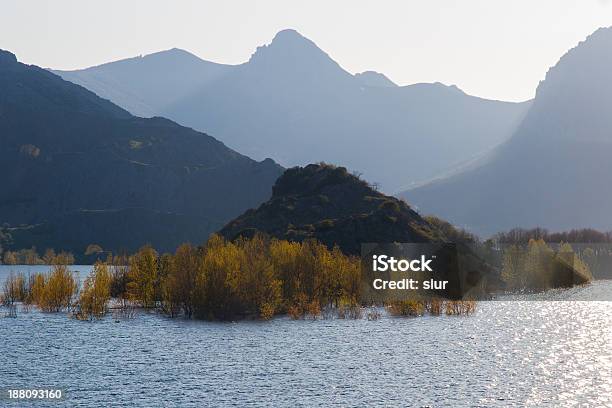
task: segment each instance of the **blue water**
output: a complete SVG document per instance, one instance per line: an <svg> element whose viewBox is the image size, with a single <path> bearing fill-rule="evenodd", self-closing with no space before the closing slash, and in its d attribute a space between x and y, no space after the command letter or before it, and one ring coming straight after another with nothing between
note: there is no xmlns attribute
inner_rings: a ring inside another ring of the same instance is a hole
<svg viewBox="0 0 612 408"><path fill-rule="evenodd" d="M281 317L268 322L212 323L166 318L153 313L140 312L132 319L115 321L112 315L98 322L85 322L69 318L64 313L46 314L33 310L28 313L20 312L17 318L0 318L0 388L63 388L66 394L65 401L36 403L30 405L84 407L121 406L157 407L162 406L198 407L205 406L363 406L466 407L471 406L518 407L612 407L612 303L580 301L591 292L612 291L612 281L599 281L580 291L567 291L565 302L543 300L527 302L505 301L479 303L477 312L469 317L446 317L396 318L385 316L376 321L358 320L313 320L295 321ZM29 406L21 402L17 404L1 401L8 406Z"/></svg>

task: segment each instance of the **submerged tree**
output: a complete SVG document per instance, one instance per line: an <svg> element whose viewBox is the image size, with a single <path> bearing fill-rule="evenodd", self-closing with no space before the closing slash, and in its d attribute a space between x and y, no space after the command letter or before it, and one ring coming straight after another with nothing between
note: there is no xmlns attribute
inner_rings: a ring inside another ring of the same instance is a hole
<svg viewBox="0 0 612 408"><path fill-rule="evenodd" d="M81 319L88 319L101 318L106 314L110 297L112 277L107 264L98 262L94 266L93 270L90 275L86 278L78 300L77 307L76 316Z"/></svg>
<svg viewBox="0 0 612 408"><path fill-rule="evenodd" d="M66 309L71 305L72 299L78 289L77 284L71 272L66 265L62 265L58 264L53 266L51 273L41 281L40 279L36 282L37 288L36 287L38 301L38 305L43 311L52 312L58 312Z"/></svg>
<svg viewBox="0 0 612 408"><path fill-rule="evenodd" d="M156 303L158 290L157 284L158 282L158 253L149 245L143 247L129 259L129 271L127 287L128 298L138 303L144 307L154 307Z"/></svg>
<svg viewBox="0 0 612 408"><path fill-rule="evenodd" d="M194 310L197 278L201 270L201 259L197 249L190 244L182 244L176 251L175 256L169 255L162 256L160 270L162 274L161 280L163 305L165 311L173 317L181 312L187 317L192 317Z"/></svg>

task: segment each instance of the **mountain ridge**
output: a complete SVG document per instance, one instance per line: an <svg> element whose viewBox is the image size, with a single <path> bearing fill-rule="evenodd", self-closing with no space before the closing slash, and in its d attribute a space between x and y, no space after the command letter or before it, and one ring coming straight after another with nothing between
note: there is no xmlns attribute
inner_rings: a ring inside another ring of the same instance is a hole
<svg viewBox="0 0 612 408"><path fill-rule="evenodd" d="M149 114L168 117L186 126L213 134L230 147L259 160L269 156L287 167L321 161L332 162L363 173L366 178L379 183L385 192L393 192L402 186L430 179L490 149L510 137L530 104L492 101L467 95L456 87L437 84L418 84L403 86L366 86L361 77L350 74L314 43L293 30L280 31L269 44L257 48L250 60L240 65L219 67L218 72L205 75L211 80L189 84L189 75L181 75L184 93L177 91L180 87L172 86L173 96L164 99L164 91L149 95L155 88L166 89L174 79L167 79L168 73L150 76L133 74L135 86L125 73L107 72L103 85L96 81L100 73L90 69L76 72L59 72L64 78L79 83L125 107L140 107ZM410 152L418 145L420 151L408 160L399 152ZM155 72L158 68L141 66L140 70Z"/></svg>
<svg viewBox="0 0 612 408"><path fill-rule="evenodd" d="M90 243L96 243L109 250L134 250L148 241L163 250L171 250L184 241L200 242L234 216L266 199L282 168L271 160L257 162L228 148L213 137L181 126L170 120L158 117L147 119L138 117L87 90L41 68L19 63L12 53L0 52L0 171L5 175L3 188L0 192L0 226L10 232L11 240L1 245L10 248L26 245L71 250L79 255Z"/></svg>
<svg viewBox="0 0 612 408"><path fill-rule="evenodd" d="M556 64L548 70L545 80L538 86L535 100L513 137L496 149L482 165L460 174L405 192L401 196L410 196L421 211L434 213L476 233L487 235L517 227L527 228L542 227L551 230L566 230L578 228L612 229L612 219L608 210L612 203L612 193L603 176L612 172L608 157L612 154L612 56L612 28L604 28L597 31L562 56Z"/></svg>
<svg viewBox="0 0 612 408"><path fill-rule="evenodd" d="M381 73L374 71L369 70L354 74L354 77L358 79L362 84L367 86L388 87L397 87L398 85L391 80L385 75Z"/></svg>

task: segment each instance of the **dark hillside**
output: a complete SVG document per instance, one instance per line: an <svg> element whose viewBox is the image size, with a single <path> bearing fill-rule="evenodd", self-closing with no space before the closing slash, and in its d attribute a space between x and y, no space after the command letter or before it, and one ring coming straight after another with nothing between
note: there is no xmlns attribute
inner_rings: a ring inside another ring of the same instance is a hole
<svg viewBox="0 0 612 408"><path fill-rule="evenodd" d="M110 250L132 250L149 241L163 250L169 250L187 240L200 242L233 217L267 199L274 181L283 170L271 160L257 162L230 149L214 138L162 118L139 118L86 90L40 68L19 63L12 53L0 51L0 173L3 179L0 194L0 224L11 231L11 240L2 245L7 248L33 244L71 250L79 254L93 241Z"/></svg>
<svg viewBox="0 0 612 408"><path fill-rule="evenodd" d="M359 254L361 243L376 242L428 242L442 239L442 235L428 222L422 218L403 201L383 194L375 190L364 181L349 173L345 168L322 164L288 169L277 181L273 188L272 198L255 210L250 210L227 225L220 231L225 238L233 239L240 235L249 236L258 231L263 232L278 238L299 241L309 238L315 238L331 247L337 244L345 253Z"/></svg>

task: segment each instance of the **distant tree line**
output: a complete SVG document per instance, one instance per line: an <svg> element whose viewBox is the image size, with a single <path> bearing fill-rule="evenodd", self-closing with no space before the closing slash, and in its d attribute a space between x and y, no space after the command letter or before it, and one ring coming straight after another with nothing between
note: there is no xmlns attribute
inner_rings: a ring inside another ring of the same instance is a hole
<svg viewBox="0 0 612 408"><path fill-rule="evenodd" d="M612 232L603 232L588 228L559 232L550 232L544 228L523 229L517 228L509 231L498 233L488 241L492 246L501 247L515 247L526 249L531 241L543 241L557 251L567 250L567 244L571 244L571 248L577 259L587 267L595 279L612 279Z"/></svg>
<svg viewBox="0 0 612 408"><path fill-rule="evenodd" d="M73 253L68 251L61 251L57 253L53 248L47 248L44 252L39 253L36 247L20 249L21 250L5 250L0 244L0 264L11 265L51 265L59 263L64 263L68 265L73 265L77 261ZM85 261L89 264L98 259L104 256L107 252L103 250L101 246L96 244L88 245L83 254L78 260ZM0 230L0 243L2 240L2 233Z"/></svg>
<svg viewBox="0 0 612 408"><path fill-rule="evenodd" d="M48 265L61 264L72 265L75 261L74 255L72 253L63 251L58 253L56 253L54 249L46 249L42 256L38 253L35 247L27 249L23 249L16 251L2 251L0 247L0 264L13 265Z"/></svg>
<svg viewBox="0 0 612 408"><path fill-rule="evenodd" d="M542 228L524 229L520 228L516 228L509 231L498 233L492 237L493 241L500 244L526 244L531 240L543 240L548 243L612 243L612 232L602 232L592 229L587 228L583 229L573 229L569 231L559 232L550 232L546 229Z"/></svg>
<svg viewBox="0 0 612 408"><path fill-rule="evenodd" d="M578 257L569 243L561 243L555 252L543 239L530 239L526 246L513 244L504 247L502 265L501 276L507 290L542 290L560 287L568 287L589 282L592 278L592 274L588 265Z"/></svg>

